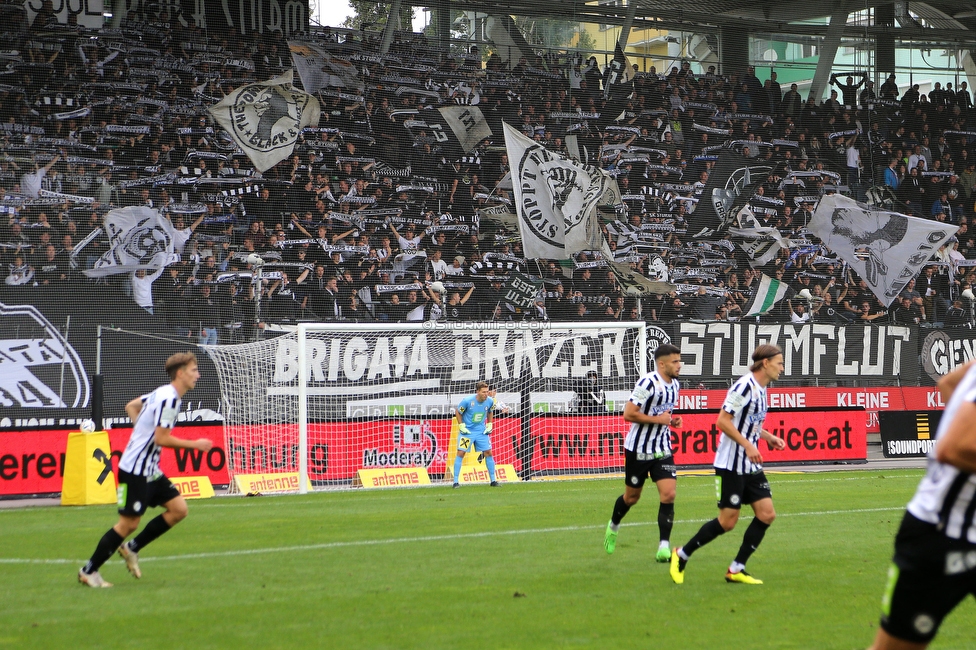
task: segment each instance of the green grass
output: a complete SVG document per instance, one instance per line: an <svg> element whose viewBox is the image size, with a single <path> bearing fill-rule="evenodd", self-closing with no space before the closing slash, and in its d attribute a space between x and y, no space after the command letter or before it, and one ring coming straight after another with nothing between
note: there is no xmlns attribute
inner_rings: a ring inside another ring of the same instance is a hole
<svg viewBox="0 0 976 650"><path fill-rule="evenodd" d="M191 502L190 518L142 552L143 580L132 580L116 557L101 570L114 589L88 590L75 582L75 572L116 517L113 507L0 510L0 575L4 576L0 610L0 647L330 648L748 648L865 648L873 638L895 531L921 471L882 471L770 475L779 516L748 568L767 583L758 587L726 584L723 577L749 519L694 555L683 586L672 585L665 565L655 563L657 498L652 484L624 522L613 557L602 550L603 531L623 481L535 482L506 486L312 494L307 496L217 499ZM715 511L712 477L680 477L673 543L684 543ZM933 648L973 648L971 598L947 619ZM14 558L56 562L10 562Z"/></svg>

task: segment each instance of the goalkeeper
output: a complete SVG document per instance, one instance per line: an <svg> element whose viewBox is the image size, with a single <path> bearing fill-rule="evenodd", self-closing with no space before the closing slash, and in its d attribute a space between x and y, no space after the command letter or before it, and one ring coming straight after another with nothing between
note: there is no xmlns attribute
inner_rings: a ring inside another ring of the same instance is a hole
<svg viewBox="0 0 976 650"><path fill-rule="evenodd" d="M492 456L490 434L493 424L492 420L495 401L489 394L490 390L488 382L480 381L476 383L476 393L465 398L459 403L454 416L458 423L458 436L457 453L454 463L454 488L458 488L463 456L472 450L483 453L492 488L497 486L494 460Z"/></svg>

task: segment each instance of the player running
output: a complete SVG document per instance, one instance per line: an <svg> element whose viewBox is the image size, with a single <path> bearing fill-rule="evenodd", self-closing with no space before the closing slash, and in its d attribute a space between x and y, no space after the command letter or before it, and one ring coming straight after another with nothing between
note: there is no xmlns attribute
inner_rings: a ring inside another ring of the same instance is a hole
<svg viewBox="0 0 976 650"><path fill-rule="evenodd" d="M172 431L180 411L182 395L194 387L200 376L197 361L192 352L173 354L166 360L165 369L172 382L146 395L135 398L126 405L126 412L133 423L133 432L119 462L118 508L120 515L118 523L103 535L90 559L78 574L78 581L91 587L112 587L99 575L99 568L117 550L124 559L128 570L136 579L141 577L137 553L187 516L187 504L176 488L159 468L159 459L163 447L196 449L205 452L212 448L210 439L185 440L173 437ZM150 521L138 536L124 545L123 540L137 529L142 515L148 508L162 505L166 511Z"/></svg>
<svg viewBox="0 0 976 650"><path fill-rule="evenodd" d="M735 527L743 503L752 505L755 515L744 535L742 544L725 577L728 582L757 585L763 582L744 571L746 562L760 544L775 515L769 483L762 470L763 460L758 448L760 438L767 441L774 450L785 449L785 442L762 428L767 412L766 387L780 376L784 368L782 350L777 346L765 344L757 347L752 356L753 363L749 372L736 381L728 392L716 423L722 433L714 462L718 498L719 516L703 525L690 541L673 552L671 557L670 574L675 583L683 584L686 564L696 550Z"/></svg>
<svg viewBox="0 0 976 650"><path fill-rule="evenodd" d="M455 415L458 425L458 435L457 452L454 464L454 488L459 488L459 480L463 458L468 451L474 450L483 453L485 464L489 473L491 487L498 487L495 470L495 462L492 455L490 435L493 425L493 413L495 401L490 395L490 388L488 382L480 381L476 383L476 393L465 398L458 405Z"/></svg>
<svg viewBox="0 0 976 650"><path fill-rule="evenodd" d="M680 348L666 343L655 350L655 370L641 378L635 386L623 412L624 420L631 423L625 442L625 491L615 502L611 520L606 529L604 546L608 555L614 552L620 523L629 510L640 498L645 481L648 476L656 483L660 500L658 519L660 542L655 558L657 562L668 562L671 554L669 541L674 519L674 504L676 489L676 469L672 453L671 426L681 427L682 417L674 417L672 413L677 403L680 385L678 379L681 367Z"/></svg>
<svg viewBox="0 0 976 650"><path fill-rule="evenodd" d="M895 539L893 561L888 574L888 585L882 601L882 616L872 650L920 650L926 648L936 635L943 619L969 594L976 593L976 459L976 364L970 363L953 370L939 381L938 388L946 404L936 436L936 445L928 453L927 471L908 506Z"/></svg>

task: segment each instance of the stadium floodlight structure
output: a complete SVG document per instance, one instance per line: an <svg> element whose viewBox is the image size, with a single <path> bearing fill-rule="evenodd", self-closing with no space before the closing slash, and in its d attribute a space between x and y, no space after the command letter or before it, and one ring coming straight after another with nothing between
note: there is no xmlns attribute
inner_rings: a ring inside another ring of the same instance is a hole
<svg viewBox="0 0 976 650"><path fill-rule="evenodd" d="M522 477L558 474L597 474L623 470L621 410L635 382L649 368L646 329L643 322L595 322L579 323L517 322L446 323L433 321L409 324L299 324L290 333L256 342L205 348L217 367L225 424L225 447L233 492L237 475L298 474L298 491L304 493L310 484L318 489L355 486L359 469L424 468L434 479L451 473L453 409L464 396L473 394L477 380L488 380L499 401L492 438L496 463L511 465ZM607 399L603 407L582 409L580 399L592 370ZM261 491L277 491L269 481Z"/></svg>

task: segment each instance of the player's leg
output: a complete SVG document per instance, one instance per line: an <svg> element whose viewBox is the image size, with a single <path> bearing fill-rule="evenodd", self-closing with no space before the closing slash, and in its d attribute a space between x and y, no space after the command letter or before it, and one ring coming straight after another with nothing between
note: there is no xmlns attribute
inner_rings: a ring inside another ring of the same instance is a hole
<svg viewBox="0 0 976 650"><path fill-rule="evenodd" d="M883 629L879 629L876 635L874 642L868 650L923 650L928 647L928 643L919 643L902 640L892 636Z"/></svg>
<svg viewBox="0 0 976 650"><path fill-rule="evenodd" d="M486 467L489 474L490 486L495 487L499 485L496 479L496 467L492 452L490 437L486 434L475 437L473 441L474 449L483 455Z"/></svg>
<svg viewBox="0 0 976 650"><path fill-rule="evenodd" d="M164 507L165 511L151 520L141 532L133 539L119 547L119 553L123 558L130 573L136 578L141 578L141 570L138 563L138 553L147 545L165 533L187 516L188 508L185 500L169 479L164 476L152 481L149 485L149 502L152 507L160 506Z"/></svg>
<svg viewBox="0 0 976 650"><path fill-rule="evenodd" d="M668 562L671 556L670 537L673 528L674 516L674 504L676 493L676 479L672 478L657 479L656 485L659 493L659 502L658 523L660 536L659 547L655 557L657 562Z"/></svg>
<svg viewBox="0 0 976 650"><path fill-rule="evenodd" d="M716 538L733 529L738 520L744 483L743 477L729 471L716 469L716 490L718 501L719 513L718 517L703 524L699 530L686 544L672 552L670 574L673 580L679 584L683 583L685 567L688 561L693 553Z"/></svg>
<svg viewBox="0 0 976 650"><path fill-rule="evenodd" d="M612 554L615 550L616 541L621 521L631 507L639 501L648 473L648 467L646 462L637 460L636 452L625 450L625 491L615 502L611 519L605 531L605 549L608 554Z"/></svg>
<svg viewBox="0 0 976 650"><path fill-rule="evenodd" d="M762 581L753 577L745 571L745 564L761 543L767 530L775 518L775 511L771 498L764 498L752 504L755 516L745 532L742 543L736 556L729 568L726 577L726 581L750 584L762 584Z"/></svg>
<svg viewBox="0 0 976 650"><path fill-rule="evenodd" d="M658 521L660 537L659 546L655 556L656 561L662 563L669 562L671 556L670 539L674 518L674 504L676 492L676 469L673 457L670 456L653 462L651 476L657 487L659 494L659 504Z"/></svg>
<svg viewBox="0 0 976 650"><path fill-rule="evenodd" d="M460 435L459 433L454 464L454 480L453 487L458 488L463 459L467 452L471 451L473 448L472 436L468 435Z"/></svg>
<svg viewBox="0 0 976 650"><path fill-rule="evenodd" d="M726 581L750 584L759 584L763 582L751 576L745 571L745 564L761 543L767 530L776 517L769 484L763 472L746 476L742 502L750 504L755 514L754 518L746 530L738 553L731 565L726 576Z"/></svg>
<svg viewBox="0 0 976 650"><path fill-rule="evenodd" d="M119 514L119 521L102 536L89 560L81 569L78 576L79 582L94 587L112 587L111 583L105 582L99 574L99 569L116 551L127 537L138 528L141 516L147 506L147 486L145 477L135 476L120 470L117 493Z"/></svg>

